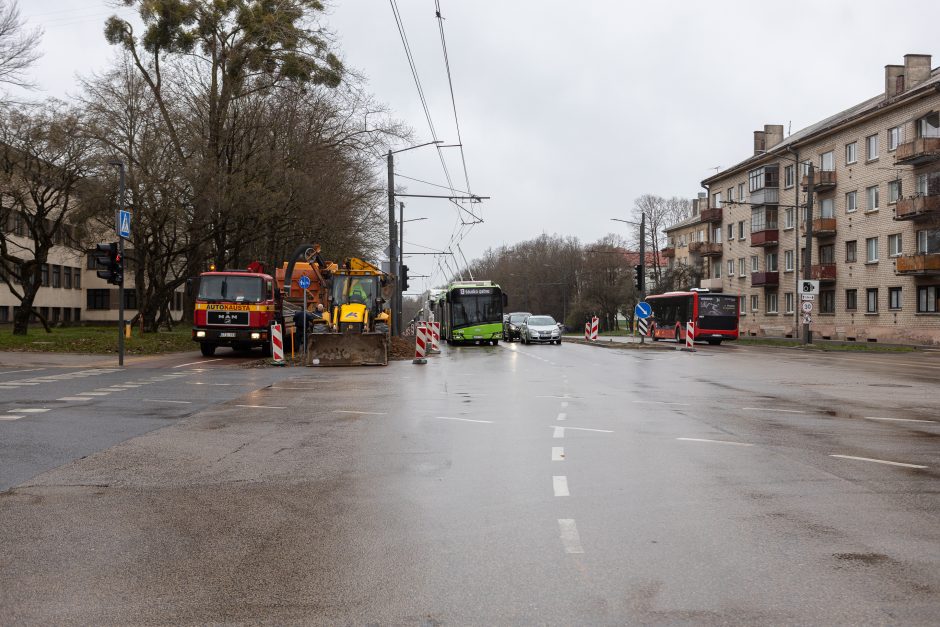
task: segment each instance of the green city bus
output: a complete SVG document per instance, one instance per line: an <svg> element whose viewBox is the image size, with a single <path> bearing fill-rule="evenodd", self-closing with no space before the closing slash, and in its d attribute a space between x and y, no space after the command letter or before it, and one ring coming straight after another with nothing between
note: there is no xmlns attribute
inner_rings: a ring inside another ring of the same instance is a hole
<svg viewBox="0 0 940 627"><path fill-rule="evenodd" d="M440 320L442 337L450 344L478 343L496 345L502 336L503 309L507 304L508 299L499 286L491 281L462 281L450 284L443 295Z"/></svg>

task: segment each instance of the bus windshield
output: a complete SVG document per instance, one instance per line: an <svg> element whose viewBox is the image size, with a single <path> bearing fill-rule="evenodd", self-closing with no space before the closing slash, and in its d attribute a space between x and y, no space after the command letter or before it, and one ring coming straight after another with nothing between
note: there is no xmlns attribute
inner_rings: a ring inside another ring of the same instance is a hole
<svg viewBox="0 0 940 627"><path fill-rule="evenodd" d="M476 324L491 323L502 323L502 300L500 292L494 289L456 289L451 293L452 315L452 323L454 328Z"/></svg>
<svg viewBox="0 0 940 627"><path fill-rule="evenodd" d="M263 278L254 276L222 275L209 275L201 277L197 299L204 301L262 302L265 297Z"/></svg>

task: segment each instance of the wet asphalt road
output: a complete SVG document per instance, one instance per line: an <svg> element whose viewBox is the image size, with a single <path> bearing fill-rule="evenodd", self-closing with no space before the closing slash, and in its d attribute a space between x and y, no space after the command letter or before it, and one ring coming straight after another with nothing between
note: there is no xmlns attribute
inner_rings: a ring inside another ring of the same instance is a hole
<svg viewBox="0 0 940 627"><path fill-rule="evenodd" d="M148 624L226 622L285 624L936 624L940 611L940 422L935 407L940 355L824 354L724 346L687 352L517 345L451 349L422 367L403 362L385 368L300 369L205 399L205 410L27 480L0 496L0 623ZM182 388L182 376L153 384Z"/></svg>

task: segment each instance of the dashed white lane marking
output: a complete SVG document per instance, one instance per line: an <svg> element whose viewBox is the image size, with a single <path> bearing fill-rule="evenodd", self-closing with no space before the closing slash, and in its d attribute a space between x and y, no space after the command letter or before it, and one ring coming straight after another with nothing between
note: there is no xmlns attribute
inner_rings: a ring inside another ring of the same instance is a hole
<svg viewBox="0 0 940 627"><path fill-rule="evenodd" d="M566 420L567 416L567 414L563 412L560 412L557 416L557 420L562 421Z"/></svg>
<svg viewBox="0 0 940 627"><path fill-rule="evenodd" d="M125 389L136 388L141 387L141 384L133 384L130 383L126 384L119 384L112 386L113 388L120 389Z"/></svg>
<svg viewBox="0 0 940 627"><path fill-rule="evenodd" d="M750 443L746 443L729 441L698 438L694 438L680 437L676 440L685 441L698 442L715 443L732 445L741 446L754 446Z"/></svg>
<svg viewBox="0 0 940 627"><path fill-rule="evenodd" d="M342 410L335 410L335 413L361 414L364 415L386 415L388 412L376 412L364 411Z"/></svg>
<svg viewBox="0 0 940 627"><path fill-rule="evenodd" d="M632 403L651 404L676 405L681 406L690 406L690 403L674 402L659 401L645 400L633 400Z"/></svg>
<svg viewBox="0 0 940 627"><path fill-rule="evenodd" d="M940 424L940 422L930 420L916 419L903 418L881 417L865 417L866 420L882 421L903 422L923 423L936 424Z"/></svg>
<svg viewBox="0 0 940 627"><path fill-rule="evenodd" d="M564 461L565 457L564 448L562 447L552 447L552 461Z"/></svg>
<svg viewBox="0 0 940 627"><path fill-rule="evenodd" d="M78 394L81 396L105 396L110 395L110 392L103 392L96 391L92 392L82 392Z"/></svg>
<svg viewBox="0 0 940 627"><path fill-rule="evenodd" d="M196 382L187 382L187 384L192 385L199 385L222 386L232 386L237 384L231 383L218 383ZM282 389L281 387L277 389Z"/></svg>
<svg viewBox="0 0 940 627"><path fill-rule="evenodd" d="M91 397L83 396L69 396L67 397L63 397L56 400L60 401L88 401L92 400Z"/></svg>
<svg viewBox="0 0 940 627"><path fill-rule="evenodd" d="M831 457L851 460L864 461L881 464L902 467L916 469L927 469L929 466L882 460L862 457L834 454L831 455Z"/></svg>
<svg viewBox="0 0 940 627"><path fill-rule="evenodd" d="M200 364L213 362L222 360L218 357L217 359L213 359L200 361L177 365L172 367L173 369Z"/></svg>
<svg viewBox="0 0 940 627"><path fill-rule="evenodd" d="M8 410L8 413L17 413L36 414L48 412L50 410L47 408L18 408L14 410Z"/></svg>
<svg viewBox="0 0 940 627"><path fill-rule="evenodd" d="M566 497L570 495L566 476L553 476L553 483L554 495L557 497Z"/></svg>
<svg viewBox="0 0 940 627"><path fill-rule="evenodd" d="M18 387L22 385L32 386L41 384L39 382L27 381L18 381L16 382L10 382L0 383L0 386L7 387Z"/></svg>
<svg viewBox="0 0 940 627"><path fill-rule="evenodd" d="M560 439L560 438L564 438L565 428L563 427L556 427L558 426L554 427L553 438Z"/></svg>
<svg viewBox="0 0 940 627"><path fill-rule="evenodd" d="M590 428L568 427L557 427L557 425L554 429L563 431L568 430L573 430L593 432L608 433L615 433L611 430L598 429Z"/></svg>
<svg viewBox="0 0 940 627"><path fill-rule="evenodd" d="M18 374L27 372L31 372L44 370L44 368L38 368L34 369L13 370L0 372L0 375L7 374Z"/></svg>
<svg viewBox="0 0 940 627"><path fill-rule="evenodd" d="M6 414L8 415L0 415L0 421L13 421L18 420L24 418L24 416L22 415L12 415Z"/></svg>
<svg viewBox="0 0 940 627"><path fill-rule="evenodd" d="M275 406L253 405L235 405L235 407L246 408L272 409L286 409L286 406Z"/></svg>
<svg viewBox="0 0 940 627"><path fill-rule="evenodd" d="M563 396L555 395L537 395L536 398L542 398L565 399L569 399L576 398L568 395L561 395Z"/></svg>
<svg viewBox="0 0 940 627"><path fill-rule="evenodd" d="M563 408L567 408L569 405L570 404L566 401L564 401L561 403L561 407Z"/></svg>
<svg viewBox="0 0 940 627"><path fill-rule="evenodd" d="M191 404L191 401L174 400L164 399L141 399L145 402L165 403L182 404Z"/></svg>
<svg viewBox="0 0 940 627"><path fill-rule="evenodd" d="M560 538L563 544L566 553L573 554L584 554L576 524L574 519L558 519L560 534Z"/></svg>
<svg viewBox="0 0 940 627"><path fill-rule="evenodd" d="M744 407L742 407L742 410L751 411L766 411L788 413L804 414L807 412L800 410L794 410L770 408Z"/></svg>
<svg viewBox="0 0 940 627"><path fill-rule="evenodd" d="M435 416L434 419L444 420L459 421L466 422L479 423L492 424L494 421L484 420L480 420L470 419L451 417L439 416Z"/></svg>

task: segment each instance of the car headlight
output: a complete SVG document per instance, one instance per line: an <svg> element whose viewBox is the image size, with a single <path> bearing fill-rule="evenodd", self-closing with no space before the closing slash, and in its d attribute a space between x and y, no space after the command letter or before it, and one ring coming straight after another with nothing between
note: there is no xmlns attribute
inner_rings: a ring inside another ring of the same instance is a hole
<svg viewBox="0 0 940 627"><path fill-rule="evenodd" d="M510 329L510 330L515 331L519 330L517 326L513 325L509 325Z"/></svg>
<svg viewBox="0 0 940 627"><path fill-rule="evenodd" d="M257 340L261 338L261 334L258 332L252 332L251 335L251 339L253 340Z"/></svg>
<svg viewBox="0 0 940 627"><path fill-rule="evenodd" d="M203 338L206 336L206 332L204 331L197 331L196 333L196 337L199 338Z"/></svg>

